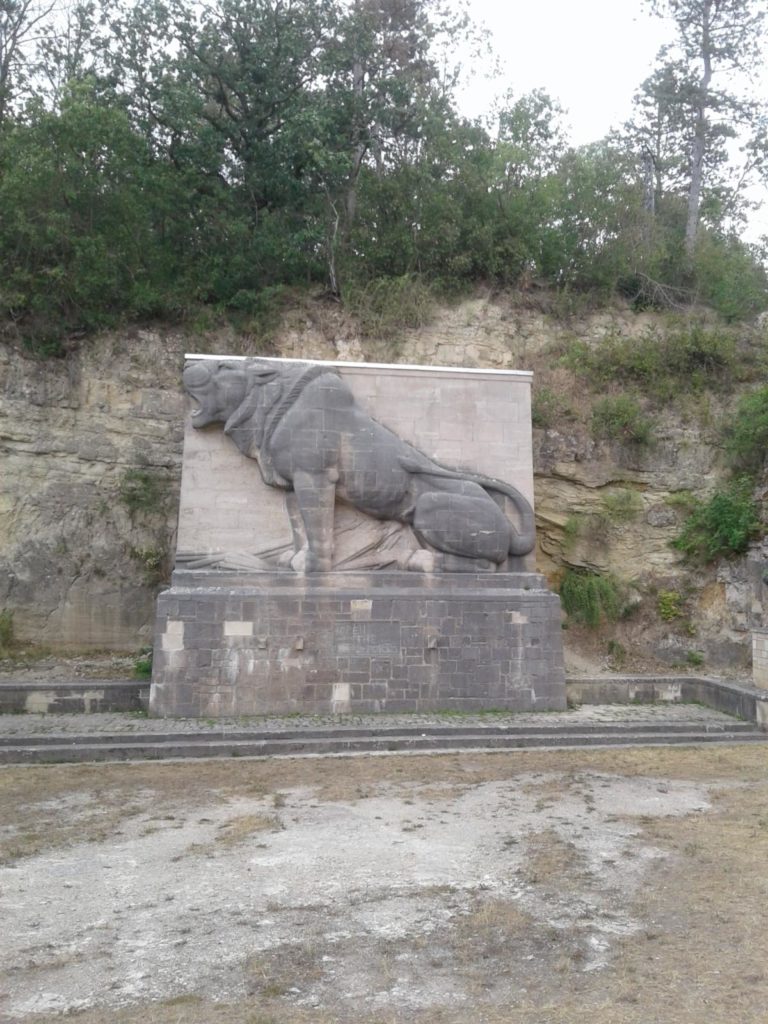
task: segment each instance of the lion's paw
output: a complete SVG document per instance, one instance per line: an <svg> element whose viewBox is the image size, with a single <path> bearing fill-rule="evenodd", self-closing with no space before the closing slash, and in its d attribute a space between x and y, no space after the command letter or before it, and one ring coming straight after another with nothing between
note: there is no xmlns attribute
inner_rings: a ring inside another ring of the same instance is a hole
<svg viewBox="0 0 768 1024"><path fill-rule="evenodd" d="M409 571L417 571L429 573L434 572L439 570L439 556L435 553L426 549L419 549L412 554L408 559L405 567Z"/></svg>
<svg viewBox="0 0 768 1024"><path fill-rule="evenodd" d="M330 561L325 562L312 552L306 549L303 549L291 558L291 568L296 572L302 574L329 571L331 567Z"/></svg>

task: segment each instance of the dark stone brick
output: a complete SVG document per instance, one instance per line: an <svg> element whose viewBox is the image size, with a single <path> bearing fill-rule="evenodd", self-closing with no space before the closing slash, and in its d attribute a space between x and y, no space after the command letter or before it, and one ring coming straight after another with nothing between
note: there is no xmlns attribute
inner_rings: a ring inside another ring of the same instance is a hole
<svg viewBox="0 0 768 1024"><path fill-rule="evenodd" d="M349 671L370 673L371 669L371 658L354 657L349 659Z"/></svg>
<svg viewBox="0 0 768 1024"><path fill-rule="evenodd" d="M389 690L387 683L381 683L375 684L371 683L362 687L362 698L366 700L375 700L379 702L386 700Z"/></svg>
<svg viewBox="0 0 768 1024"><path fill-rule="evenodd" d="M352 683L352 709L410 710L455 707L561 708L565 704L559 600L542 588L538 577L521 574L454 574L429 579L406 573L372 573L317 579L265 574L250 576L180 573L195 595L172 590L161 595L158 602L157 636L161 636L168 618L185 620L185 651L169 657L157 646L151 711L156 714L209 713L219 693L221 714L265 713L291 710L320 713L330 711L334 682ZM223 622L228 619L254 622L254 637L222 637ZM351 600L371 600L371 619L352 619ZM508 612L527 614L528 623L510 623ZM518 589L525 579L536 581L529 593ZM240 666L233 688L229 682L233 663ZM226 592L220 589L225 578L231 586ZM287 652L291 667L280 658ZM297 592L311 586L309 596Z"/></svg>

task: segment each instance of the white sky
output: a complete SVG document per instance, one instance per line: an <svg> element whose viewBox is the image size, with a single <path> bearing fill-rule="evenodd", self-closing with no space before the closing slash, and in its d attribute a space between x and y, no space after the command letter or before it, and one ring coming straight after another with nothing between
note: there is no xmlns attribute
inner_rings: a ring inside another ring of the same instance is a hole
<svg viewBox="0 0 768 1024"><path fill-rule="evenodd" d="M595 141L628 116L634 91L649 74L658 49L669 35L662 21L647 14L640 0L469 0L472 18L490 29L492 45L502 62L502 73L494 83L477 76L462 93L461 108L470 117L487 112L495 95L511 87L516 96L542 87L568 111L572 143L581 144Z"/></svg>
<svg viewBox="0 0 768 1024"><path fill-rule="evenodd" d="M650 14L641 0L469 0L471 17L490 31L491 43L502 65L500 75L491 81L478 74L458 93L459 108L471 118L489 113L494 100L511 88L516 97L541 87L565 109L571 142L579 146L599 139L630 116L633 96L644 79L650 75L659 46L674 39L674 26ZM768 232L768 193L764 187L751 191L755 199L763 202L763 208L752 216L744 237L753 242ZM768 86L768 72L763 77L763 87Z"/></svg>

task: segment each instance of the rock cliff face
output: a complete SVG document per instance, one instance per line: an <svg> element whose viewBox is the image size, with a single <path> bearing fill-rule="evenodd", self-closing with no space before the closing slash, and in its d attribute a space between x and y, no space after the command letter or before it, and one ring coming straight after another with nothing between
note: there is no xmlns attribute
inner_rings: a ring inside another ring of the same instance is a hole
<svg viewBox="0 0 768 1024"><path fill-rule="evenodd" d="M715 427L728 405L708 398L694 409L676 403L657 415L654 445L640 447L594 440L588 428L591 398L558 360L564 345L574 337L596 344L605 334L638 336L654 324L654 316L618 310L562 320L506 301L477 298L440 311L429 327L407 332L397 345L363 343L336 313L307 306L291 312L275 342L275 354L295 357L534 369L536 394L556 397L555 409L534 432L539 567L555 582L567 564L613 574L623 582L636 611L627 621L595 637L571 629L569 647L586 649L591 661L619 668L625 654L639 664L645 657L676 665L701 658L717 669L743 666L749 655L747 626L760 607L760 553L692 577L668 545L684 516L674 495L711 489L723 469ZM0 609L13 610L16 636L53 647L137 650L151 642L154 596L169 573L169 553L173 550L181 451L183 404L179 376L185 351L250 353L248 342L223 333L201 338L173 331L133 330L89 340L64 359L37 361L12 348L0 348L1 403L0 408ZM669 620L658 615L658 593L675 593L675 615Z"/></svg>
<svg viewBox="0 0 768 1024"><path fill-rule="evenodd" d="M138 332L104 337L61 360L36 361L8 349L0 350L3 396L0 411L0 447L4 469L0 478L0 606L13 610L16 637L56 647L137 649L150 641L155 581L166 574L179 472L182 404L177 381L183 345L181 338Z"/></svg>

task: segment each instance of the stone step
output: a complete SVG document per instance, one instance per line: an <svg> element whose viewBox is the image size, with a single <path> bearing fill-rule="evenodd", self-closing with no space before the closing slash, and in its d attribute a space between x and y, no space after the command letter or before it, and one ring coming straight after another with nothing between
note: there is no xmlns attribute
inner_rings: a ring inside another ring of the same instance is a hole
<svg viewBox="0 0 768 1024"><path fill-rule="evenodd" d="M391 731L387 734L373 730L354 731L332 730L328 733L260 736L246 735L239 738L202 734L180 735L164 737L141 735L104 737L84 736L39 736L15 740L10 736L0 746L0 763L58 763L195 758L292 756L315 756L327 754L418 752L457 750L500 750L649 745L768 742L768 734L744 723L734 723L726 729L704 727L699 722L683 728L645 728L597 727L586 729L555 728L495 730L431 730L417 734L413 731Z"/></svg>
<svg viewBox="0 0 768 1024"><path fill-rule="evenodd" d="M720 733L755 732L755 726L749 722L734 720L719 722L686 721L646 723L629 720L615 723L566 724L550 727L543 722L532 725L479 726L475 723L463 727L459 724L445 727L431 724L414 727L368 727L350 726L291 729L236 729L232 728L206 729L197 733L188 731L146 731L105 733L26 733L23 742L37 746L94 743L105 744L184 743L268 741L354 740L369 739L377 740L472 735L487 737L508 737L562 733L572 736L611 735L618 733L688 733L693 732ZM0 748L19 745L20 739L12 735L0 735Z"/></svg>

